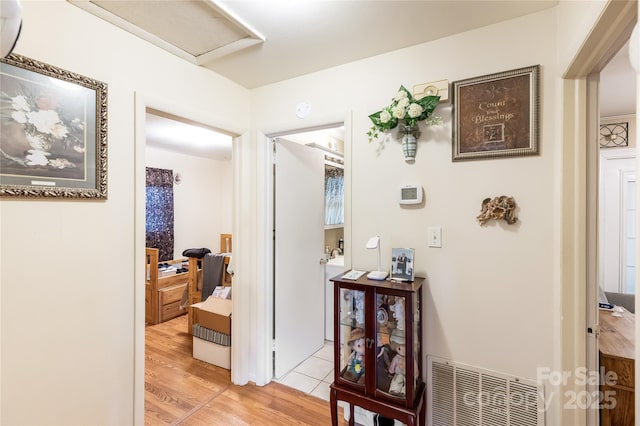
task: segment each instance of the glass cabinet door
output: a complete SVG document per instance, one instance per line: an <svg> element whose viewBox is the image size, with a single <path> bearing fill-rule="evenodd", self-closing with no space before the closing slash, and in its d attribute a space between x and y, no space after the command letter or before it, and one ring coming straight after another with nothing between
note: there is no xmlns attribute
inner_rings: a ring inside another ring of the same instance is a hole
<svg viewBox="0 0 640 426"><path fill-rule="evenodd" d="M338 342L340 346L340 377L350 383L360 385L364 387L365 381L365 351L366 347L365 328L365 292L363 291L340 288L340 305L339 319L340 317Z"/></svg>
<svg viewBox="0 0 640 426"><path fill-rule="evenodd" d="M398 398L404 398L406 394L406 328L405 313L406 301L405 297L377 293L375 302L376 310L376 386L377 390Z"/></svg>
<svg viewBox="0 0 640 426"><path fill-rule="evenodd" d="M420 382L422 381L421 362L417 362L421 359L422 355L420 343L422 330L420 320L421 316L420 309L421 309L420 302L420 298L417 294L413 299L413 306L411 307L413 314L412 337L413 347L413 355L412 353L414 377L413 376L414 385L413 389L417 389Z"/></svg>

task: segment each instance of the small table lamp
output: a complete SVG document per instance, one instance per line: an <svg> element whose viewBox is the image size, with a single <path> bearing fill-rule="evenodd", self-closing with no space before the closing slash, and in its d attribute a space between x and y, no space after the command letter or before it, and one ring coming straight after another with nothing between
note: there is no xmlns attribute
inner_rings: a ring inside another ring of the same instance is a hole
<svg viewBox="0 0 640 426"><path fill-rule="evenodd" d="M376 271L372 271L368 273L367 278L371 280L377 280L381 281L386 279L388 273L384 271L381 271L381 264L380 241L380 236L376 236L369 239L366 246L367 249L378 249L378 262Z"/></svg>

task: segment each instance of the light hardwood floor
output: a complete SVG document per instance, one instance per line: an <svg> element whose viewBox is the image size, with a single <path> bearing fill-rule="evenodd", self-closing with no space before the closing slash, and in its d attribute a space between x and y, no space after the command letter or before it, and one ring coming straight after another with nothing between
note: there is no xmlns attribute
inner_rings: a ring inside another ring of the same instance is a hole
<svg viewBox="0 0 640 426"><path fill-rule="evenodd" d="M146 327L145 352L145 425L222 425L226 426L257 425L311 425L326 426L331 424L329 402L274 382L262 387L251 384L239 386L231 384L229 371L192 358L192 338L187 332L187 317L184 315L163 323Z"/></svg>

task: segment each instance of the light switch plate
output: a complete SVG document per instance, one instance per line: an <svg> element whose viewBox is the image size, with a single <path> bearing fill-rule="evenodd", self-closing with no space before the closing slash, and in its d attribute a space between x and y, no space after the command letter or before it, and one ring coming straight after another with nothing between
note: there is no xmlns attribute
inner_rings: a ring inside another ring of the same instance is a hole
<svg viewBox="0 0 640 426"><path fill-rule="evenodd" d="M428 246L430 247L434 247L438 248L442 247L442 242L441 227L429 227L428 230Z"/></svg>

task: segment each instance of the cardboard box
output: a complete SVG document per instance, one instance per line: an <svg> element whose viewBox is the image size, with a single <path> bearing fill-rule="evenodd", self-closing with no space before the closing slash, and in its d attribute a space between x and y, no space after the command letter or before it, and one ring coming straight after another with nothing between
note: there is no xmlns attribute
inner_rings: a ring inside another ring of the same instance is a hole
<svg viewBox="0 0 640 426"><path fill-rule="evenodd" d="M229 370L231 366L231 346L224 346L198 338L194 336L193 339L193 357L197 359Z"/></svg>
<svg viewBox="0 0 640 426"><path fill-rule="evenodd" d="M203 327L218 331L225 334L231 334L231 322L232 300L215 298L210 296L209 298L202 302L191 305L193 309L193 324L199 324Z"/></svg>

